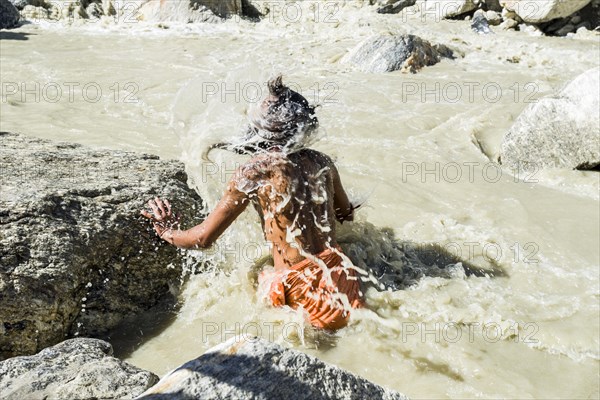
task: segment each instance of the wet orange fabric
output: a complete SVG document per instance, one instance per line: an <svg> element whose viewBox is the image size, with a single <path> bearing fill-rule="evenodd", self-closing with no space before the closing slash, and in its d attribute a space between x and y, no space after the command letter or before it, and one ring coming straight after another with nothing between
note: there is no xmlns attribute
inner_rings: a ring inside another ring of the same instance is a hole
<svg viewBox="0 0 600 400"><path fill-rule="evenodd" d="M279 271L263 272L260 277L261 286L267 285L267 296L272 305L277 306L287 305L294 309L302 306L308 313L310 324L318 328L336 330L346 326L350 315L348 310L343 305L340 294L345 294L352 308L358 308L364 305L360 290L360 284L354 269L342 266L341 248L326 250L316 256L326 264L329 274L325 273L319 263L310 259L306 259L285 271Z"/></svg>

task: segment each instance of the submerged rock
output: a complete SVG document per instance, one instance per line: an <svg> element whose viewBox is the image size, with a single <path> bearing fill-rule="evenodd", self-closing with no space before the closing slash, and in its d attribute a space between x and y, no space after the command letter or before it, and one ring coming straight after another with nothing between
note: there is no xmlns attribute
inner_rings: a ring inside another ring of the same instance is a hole
<svg viewBox="0 0 600 400"><path fill-rule="evenodd" d="M490 28L489 23L486 17L486 13L479 9L474 15L471 25L472 30L477 33L482 34L489 34L493 33Z"/></svg>
<svg viewBox="0 0 600 400"><path fill-rule="evenodd" d="M201 199L188 186L183 164L175 161L164 161L154 156L121 151L93 149L76 144L55 142L2 132L0 136L0 283L0 354L2 358L35 353L41 349L77 335L98 335L117 325L123 318L154 306L161 300L174 299L180 283L185 255L173 247L162 243L149 229L148 223L140 218L139 211L148 199L158 195L171 199L175 209L183 213L184 224L194 224L202 205Z"/></svg>
<svg viewBox="0 0 600 400"><path fill-rule="evenodd" d="M423 67L437 64L443 58L453 58L452 50L443 45L433 45L427 41L413 35L378 34L366 39L342 58L341 63L352 64L364 72L375 73L381 73L399 70L415 73Z"/></svg>
<svg viewBox="0 0 600 400"><path fill-rule="evenodd" d="M0 393L3 400L44 399L50 400L75 399L83 400L102 399L131 399L158 382L158 377L152 373L138 368L111 356L113 350L109 343L94 339L71 339L46 349L35 355L11 358L0 363Z"/></svg>
<svg viewBox="0 0 600 400"><path fill-rule="evenodd" d="M537 24L547 22L554 19L567 17L589 4L592 0L505 0L501 0L501 4L508 10L513 11L521 17L525 22Z"/></svg>
<svg viewBox="0 0 600 400"><path fill-rule="evenodd" d="M516 170L531 170L543 168L594 169L600 165L600 120L598 111L600 107L600 68L595 68L579 76L562 90L557 96L544 98L529 106L519 117L502 141L501 162L510 168Z"/></svg>
<svg viewBox="0 0 600 400"><path fill-rule="evenodd" d="M184 364L161 379L159 383L141 395L138 399L153 400L202 399L206 400L227 398L239 400L254 399L334 399L407 400L406 396L378 385L344 370L301 352L283 347L265 340L244 335L235 337L211 349L201 356Z"/></svg>
<svg viewBox="0 0 600 400"><path fill-rule="evenodd" d="M20 16L18 11L12 3L7 0L0 0L0 29L10 29L18 26L19 24Z"/></svg>
<svg viewBox="0 0 600 400"><path fill-rule="evenodd" d="M412 6L416 4L416 0L379 0L378 3L381 6L377 9L377 13L384 14L395 14L400 12L404 9L408 7Z"/></svg>

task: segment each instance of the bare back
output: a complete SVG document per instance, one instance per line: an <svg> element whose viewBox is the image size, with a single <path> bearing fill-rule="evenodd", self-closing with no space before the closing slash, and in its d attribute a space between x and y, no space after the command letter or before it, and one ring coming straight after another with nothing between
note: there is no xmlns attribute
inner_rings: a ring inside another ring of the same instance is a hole
<svg viewBox="0 0 600 400"><path fill-rule="evenodd" d="M342 187L336 167L330 158L324 154L310 149L304 149L288 155L278 152L271 152L257 156L244 165L236 178L236 188L246 193L252 200L260 216L266 240L273 244L273 256L276 268L280 269L289 267L303 260L306 254L316 255L326 249L337 245L335 220L351 220L352 207Z"/></svg>

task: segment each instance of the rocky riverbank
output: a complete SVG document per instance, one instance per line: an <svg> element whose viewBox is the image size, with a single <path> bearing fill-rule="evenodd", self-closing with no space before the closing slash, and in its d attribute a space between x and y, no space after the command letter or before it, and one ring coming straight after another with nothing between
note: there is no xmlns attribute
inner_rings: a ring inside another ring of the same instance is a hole
<svg viewBox="0 0 600 400"><path fill-rule="evenodd" d="M71 339L43 350L36 355L16 357L0 362L0 394L2 398L18 400L27 399L131 399L149 388L158 381L158 377L150 372L139 369L112 356L113 350L110 344L101 340L100 339Z"/></svg>
<svg viewBox="0 0 600 400"><path fill-rule="evenodd" d="M183 163L173 161L164 161L155 156L119 151L94 149L71 143L60 143L4 132L0 134L0 229L0 358L31 354L71 337L99 335L114 327L125 318L164 302L174 303L181 283L185 255L176 249L161 243L149 229L148 223L140 218L139 211L148 199L158 196L169 197L190 225L201 218L202 200L188 185Z"/></svg>
<svg viewBox="0 0 600 400"><path fill-rule="evenodd" d="M111 357L112 349L108 342L92 339L72 339L45 350L34 356L12 358L0 363L0 392L5 400L38 399L130 399L135 397L148 400L169 399L221 399L226 398L240 400L258 399L407 400L406 396L378 385L342 369L300 352L252 336L237 336L209 350L205 354L182 365L166 375L157 383L158 378L153 374Z"/></svg>
<svg viewBox="0 0 600 400"><path fill-rule="evenodd" d="M420 13L426 20L433 22L443 19L464 19L473 21L473 29L480 33L492 33L490 29L481 29L481 25L495 26L499 29L510 29L541 35L566 36L570 34L598 30L600 25L600 0L549 0L541 2L536 0L382 0L357 0L348 2L334 1L329 2L335 11L344 6L371 7L375 13L386 14L400 14L415 15ZM168 28L168 22L189 23L207 22L211 23L220 22L228 18L237 17L257 22L271 18L289 4L280 7L277 3L261 0L172 0L168 1L152 0L134 0L123 2L112 0L68 0L59 3L45 0L1 0L2 9L8 10L12 3L10 13L13 17L7 18L0 28L10 28L16 26L19 12L22 19L35 22L40 20L73 22L100 21L107 23L125 20L129 23L137 21L156 22L163 28ZM8 11L2 13L9 15Z"/></svg>

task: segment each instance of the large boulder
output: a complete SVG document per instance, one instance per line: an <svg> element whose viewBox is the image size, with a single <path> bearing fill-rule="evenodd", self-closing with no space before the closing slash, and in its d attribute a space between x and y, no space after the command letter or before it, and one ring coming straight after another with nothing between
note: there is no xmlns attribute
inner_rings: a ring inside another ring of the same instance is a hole
<svg viewBox="0 0 600 400"><path fill-rule="evenodd" d="M216 22L234 16L246 16L252 18L256 18L261 15L249 0L171 0L167 1L161 0L149 0L142 3L137 11L137 18L146 21L170 21L187 23L206 22Z"/></svg>
<svg viewBox="0 0 600 400"><path fill-rule="evenodd" d="M567 17L589 4L592 0L505 0L501 0L501 4L506 10L513 11L525 22L530 23L537 24L550 21L554 19Z"/></svg>
<svg viewBox="0 0 600 400"><path fill-rule="evenodd" d="M353 65L364 72L375 73L381 73L399 70L415 73L423 67L437 64L443 57L452 58L452 51L444 45L433 45L427 41L413 35L397 35L389 33L371 36L359 44L341 59L341 63Z"/></svg>
<svg viewBox="0 0 600 400"><path fill-rule="evenodd" d="M428 14L433 14L440 18L446 18L455 17L473 10L477 8L477 2L474 0L426 0L425 5L425 9Z"/></svg>
<svg viewBox="0 0 600 400"><path fill-rule="evenodd" d="M188 362L162 378L160 382L138 397L145 400L224 399L248 400L253 399L305 399L318 400L322 399L357 400L367 399L406 400L406 396L373 383L346 371L298 351L283 347L265 340L244 335L235 337L211 349L198 358Z"/></svg>
<svg viewBox="0 0 600 400"><path fill-rule="evenodd" d="M222 19L210 9L201 3L188 0L172 0L168 1L158 0L149 0L140 6L136 13L137 19L150 22L179 22L186 23L209 22L216 22Z"/></svg>
<svg viewBox="0 0 600 400"><path fill-rule="evenodd" d="M170 198L189 225L196 222L203 203L198 195L188 187L183 164L175 161L163 161L156 156L120 151L94 149L75 144L54 142L3 132L0 136L0 303L0 358L31 354L76 335L98 335L114 327L124 318L150 308L162 301L174 301L180 283L185 255L173 247L162 243L139 214L146 201L158 195Z"/></svg>
<svg viewBox="0 0 600 400"><path fill-rule="evenodd" d="M111 356L113 351L109 343L94 339L71 339L44 350L33 356L16 357L0 362L0 393L3 400L44 399L50 400L75 399L83 400L102 399L132 399L159 381L158 377L152 373L138 368Z"/></svg>
<svg viewBox="0 0 600 400"><path fill-rule="evenodd" d="M20 18L19 12L11 2L7 0L0 0L0 29L10 29L18 26Z"/></svg>
<svg viewBox="0 0 600 400"><path fill-rule="evenodd" d="M501 162L510 168L516 170L528 170L544 168L593 169L600 165L600 120L599 116L600 102L600 68L595 68L579 76L562 90L557 96L544 98L529 106L518 118L503 140L501 156Z"/></svg>

